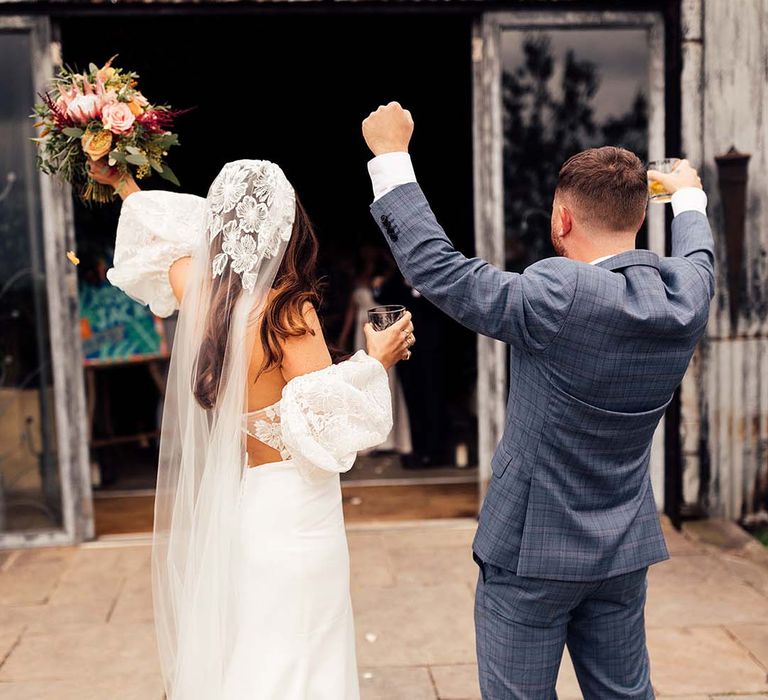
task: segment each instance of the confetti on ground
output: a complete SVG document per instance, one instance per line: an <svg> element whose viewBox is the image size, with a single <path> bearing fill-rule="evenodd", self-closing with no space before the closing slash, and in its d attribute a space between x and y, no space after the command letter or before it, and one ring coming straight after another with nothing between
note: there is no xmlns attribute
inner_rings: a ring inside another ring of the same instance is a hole
<svg viewBox="0 0 768 700"><path fill-rule="evenodd" d="M362 504L362 498L355 496L350 499L350 504L354 506L358 506Z"/></svg>
<svg viewBox="0 0 768 700"><path fill-rule="evenodd" d="M77 266L80 262L79 258L75 255L74 251L67 251L66 255L68 259L73 265Z"/></svg>
<svg viewBox="0 0 768 700"><path fill-rule="evenodd" d="M377 635L369 632L370 633L366 633L365 638L369 643L374 643L377 639Z"/></svg>
<svg viewBox="0 0 768 700"><path fill-rule="evenodd" d="M366 672L362 674L363 679L366 680L371 680L373 677L373 673L369 672Z"/></svg>

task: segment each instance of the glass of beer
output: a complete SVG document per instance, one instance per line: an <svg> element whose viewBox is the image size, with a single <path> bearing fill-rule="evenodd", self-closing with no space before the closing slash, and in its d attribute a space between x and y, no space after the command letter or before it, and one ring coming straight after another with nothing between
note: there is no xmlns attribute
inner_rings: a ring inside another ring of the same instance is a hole
<svg viewBox="0 0 768 700"><path fill-rule="evenodd" d="M385 305L372 308L368 310L368 318L373 327L377 331L382 331L394 324L405 314L406 310L404 306L400 305Z"/></svg>
<svg viewBox="0 0 768 700"><path fill-rule="evenodd" d="M671 193L667 192L663 184L657 181L649 180L649 197L651 202L660 203L667 203L671 201ZM649 170L654 170L666 174L673 172L680 160L676 158L667 158L649 162Z"/></svg>

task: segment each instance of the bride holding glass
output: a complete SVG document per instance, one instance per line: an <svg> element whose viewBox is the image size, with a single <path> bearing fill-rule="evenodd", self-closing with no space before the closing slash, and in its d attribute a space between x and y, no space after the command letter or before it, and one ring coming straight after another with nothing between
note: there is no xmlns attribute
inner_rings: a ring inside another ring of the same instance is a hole
<svg viewBox="0 0 768 700"><path fill-rule="evenodd" d="M307 215L280 167L267 161L241 160L224 165L205 198L159 191L139 191L133 179L120 179L101 161L90 164L90 175L100 183L112 185L124 200L117 232L114 261L108 280L164 318L179 308L164 405L156 498L152 565L155 620L164 683L168 700L242 700L253 698L276 700L356 700L359 696L349 584L349 566L339 474L351 468L357 452L374 447L386 439L393 425L387 371L401 359L407 359L415 339L409 313L384 332L366 327L367 350L333 365L316 310L319 304L316 264L318 243Z"/></svg>

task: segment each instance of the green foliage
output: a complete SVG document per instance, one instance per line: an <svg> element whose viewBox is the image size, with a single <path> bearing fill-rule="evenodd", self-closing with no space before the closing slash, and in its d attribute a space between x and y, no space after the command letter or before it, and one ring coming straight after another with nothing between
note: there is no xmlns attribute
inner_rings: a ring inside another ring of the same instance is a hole
<svg viewBox="0 0 768 700"><path fill-rule="evenodd" d="M160 173L160 176L174 184L179 186L180 184L176 176L169 166L166 163Z"/></svg>
<svg viewBox="0 0 768 700"><path fill-rule="evenodd" d="M763 528L753 533L753 536L764 546L768 547L768 528Z"/></svg>
<svg viewBox="0 0 768 700"><path fill-rule="evenodd" d="M593 62L578 59L571 50L566 53L562 74L557 81L550 37L545 34L531 34L524 38L522 64L512 71L505 71L502 78L505 204L505 235L509 269L520 271L537 260L553 254L549 234L552 197L557 181L559 166L572 155L589 147L607 144L625 146L645 159L647 148L647 100L640 92L627 115L599 123L595 116L593 102L600 85L599 71Z"/></svg>

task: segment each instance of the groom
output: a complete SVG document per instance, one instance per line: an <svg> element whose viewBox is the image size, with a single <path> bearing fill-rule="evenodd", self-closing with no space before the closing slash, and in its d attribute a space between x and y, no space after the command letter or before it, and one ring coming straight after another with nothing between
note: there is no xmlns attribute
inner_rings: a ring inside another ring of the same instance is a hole
<svg viewBox="0 0 768 700"><path fill-rule="evenodd" d="M493 475L481 512L473 550L479 569L475 613L480 682L484 700L551 700L564 647L568 646L585 699L653 698L645 640L644 613L647 567L668 557L651 489L648 467L652 436L706 326L714 284L712 236L705 213L706 197L696 172L683 160L673 175L650 173L673 193L672 256L665 258L633 246L647 206L647 172L634 153L615 147L589 149L570 158L561 168L552 206L551 236L559 257L542 260L520 274L500 270L478 258L468 259L455 249L437 221L417 181L407 150L414 125L409 113L393 102L371 114L363 123L363 135L375 157L369 164L375 199L372 210L406 279L425 297L468 328L510 344L510 388L505 431L491 463Z"/></svg>

